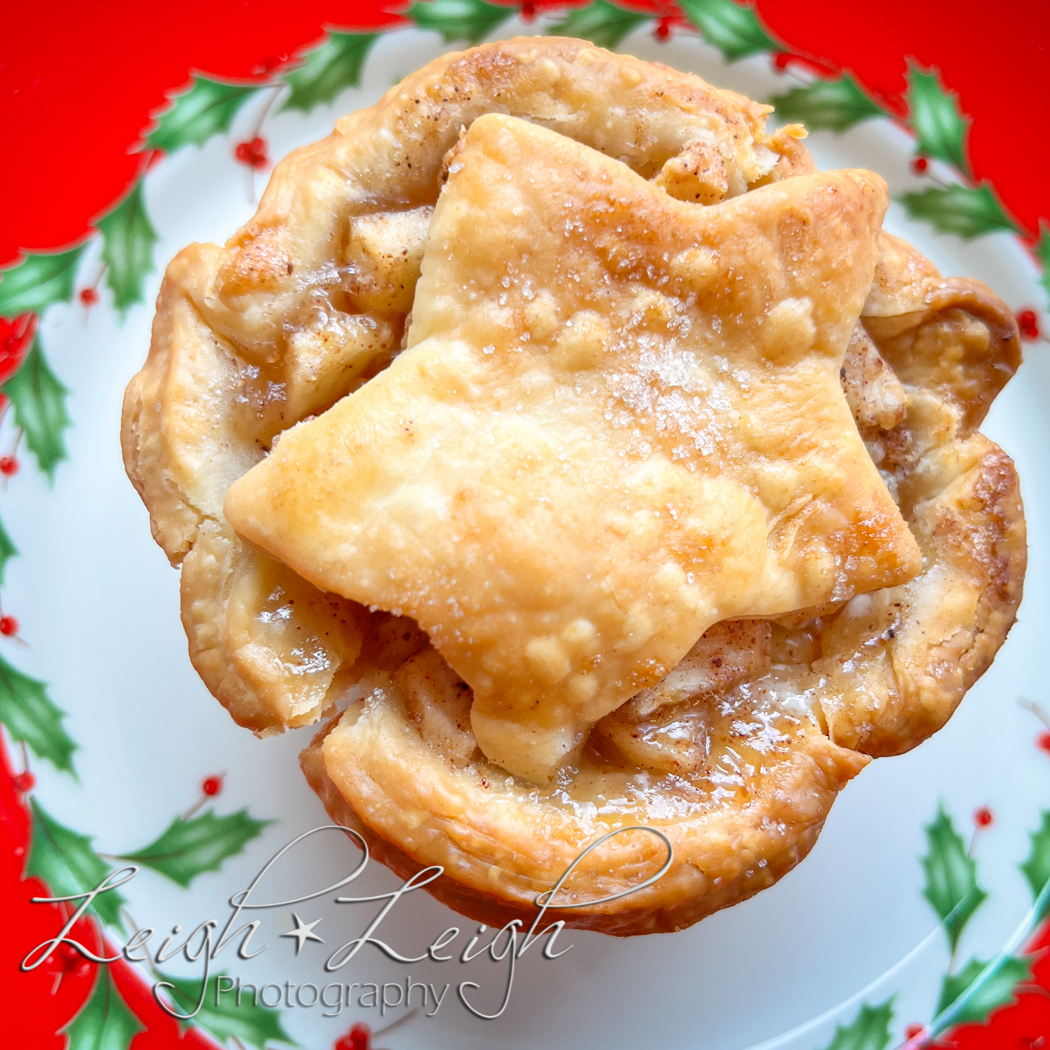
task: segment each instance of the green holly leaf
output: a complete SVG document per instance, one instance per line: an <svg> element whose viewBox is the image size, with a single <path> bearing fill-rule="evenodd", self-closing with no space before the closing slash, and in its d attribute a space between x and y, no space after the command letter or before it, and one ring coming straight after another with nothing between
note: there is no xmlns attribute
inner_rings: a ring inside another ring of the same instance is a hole
<svg viewBox="0 0 1050 1050"><path fill-rule="evenodd" d="M892 999L875 1008L864 1004L854 1021L848 1026L837 1026L834 1038L825 1050L884 1050L889 1045L891 1038L889 1026L893 1016Z"/></svg>
<svg viewBox="0 0 1050 1050"><path fill-rule="evenodd" d="M51 896L68 896L90 891L100 884L111 869L93 850L90 837L82 835L61 824L47 813L33 796L30 801L32 821L32 836L29 856L26 864L25 877L38 877L48 886ZM115 890L110 889L95 898L92 908L106 924L122 927L119 910L125 899Z"/></svg>
<svg viewBox="0 0 1050 1050"><path fill-rule="evenodd" d="M956 92L946 92L940 84L937 70L922 71L917 65L909 63L907 101L909 112L909 123L917 137L916 149L921 154L946 161L962 172L968 172L964 141L970 119L960 115Z"/></svg>
<svg viewBox="0 0 1050 1050"><path fill-rule="evenodd" d="M156 126L145 136L146 147L171 153L187 143L200 146L212 136L228 131L236 114L249 98L259 92L265 85L230 82L193 74L191 87L171 97L171 106L156 115Z"/></svg>
<svg viewBox="0 0 1050 1050"><path fill-rule="evenodd" d="M135 1035L145 1029L126 1005L114 983L108 966L100 965L97 969L97 977L92 994L71 1021L58 1031L68 1035L67 1050L128 1050Z"/></svg>
<svg viewBox="0 0 1050 1050"><path fill-rule="evenodd" d="M594 0L594 2L584 7L571 10L565 20L545 30L549 34L582 38L609 49L615 48L628 33L647 20L651 16L622 8L603 0Z"/></svg>
<svg viewBox="0 0 1050 1050"><path fill-rule="evenodd" d="M514 14L513 8L491 4L481 0L418 0L403 14L421 28L439 32L446 43L464 40L476 45Z"/></svg>
<svg viewBox="0 0 1050 1050"><path fill-rule="evenodd" d="M278 1011L257 1004L251 992L242 994L240 1005L237 1004L236 989L228 991L225 984L221 994L217 994L218 979L228 977L224 972L211 977L200 1010L192 1020L192 1024L203 1028L225 1046L234 1037L243 1043L263 1050L268 1040L296 1045L283 1028ZM176 1010L183 1015L192 1014L200 1000L200 981L161 975L160 979L174 987L161 990L162 995L166 992Z"/></svg>
<svg viewBox="0 0 1050 1050"><path fill-rule="evenodd" d="M1041 921L1047 910L1047 901L1042 899L1050 880L1050 810L1041 812L1042 822L1040 828L1030 834L1031 845L1029 856L1019 867L1029 883L1035 902L1040 905L1037 920Z"/></svg>
<svg viewBox="0 0 1050 1050"><path fill-rule="evenodd" d="M41 313L52 303L72 300L77 268L86 245L81 245L67 251L55 253L26 253L23 261L0 273L0 317L11 318L27 312Z"/></svg>
<svg viewBox="0 0 1050 1050"><path fill-rule="evenodd" d="M374 41L379 37L379 33L357 33L328 30L323 43L305 54L301 63L282 77L291 88L291 93L283 105L281 110L296 109L307 112L315 105L332 101L345 87L358 87L367 54Z"/></svg>
<svg viewBox="0 0 1050 1050"><path fill-rule="evenodd" d="M864 120L889 114L865 94L855 79L847 72L835 80L819 80L808 86L795 88L782 95L773 98L769 101L775 107L778 118L786 122L801 122L810 130L827 130L841 132Z"/></svg>
<svg viewBox="0 0 1050 1050"><path fill-rule="evenodd" d="M146 275L154 269L153 248L159 238L147 215L143 191L143 180L141 176L131 191L115 208L95 223L103 238L103 259L107 267L106 282L114 294L114 305L122 312L135 303L143 301L143 287Z"/></svg>
<svg viewBox="0 0 1050 1050"><path fill-rule="evenodd" d="M775 50L779 46L763 29L755 16L753 7L741 5L729 0L679 0L679 6L688 19L702 34L706 41L720 50L728 63L750 55Z"/></svg>
<svg viewBox="0 0 1050 1050"><path fill-rule="evenodd" d="M958 974L945 976L936 1011L937 1016L936 1027L938 1031L950 1026L966 1023L984 1023L992 1011L1014 1000L1018 984L1031 980L1031 963L1027 959L1003 955L991 964L973 958Z"/></svg>
<svg viewBox="0 0 1050 1050"><path fill-rule="evenodd" d="M239 852L272 821L252 819L245 808L231 815L218 817L210 810L193 819L176 818L158 839L138 852L122 855L120 859L150 867L187 888L194 878L205 871L218 870L225 859Z"/></svg>
<svg viewBox="0 0 1050 1050"><path fill-rule="evenodd" d="M996 231L1019 232L1014 222L1007 216L987 183L972 188L959 185L942 188L931 188L921 192L903 194L900 199L911 217L926 221L942 232L955 234L967 239Z"/></svg>
<svg viewBox="0 0 1050 1050"><path fill-rule="evenodd" d="M977 882L976 863L967 853L965 846L942 805L934 822L925 828L929 853L921 860L927 877L924 894L941 920L953 951L966 924L987 895Z"/></svg>
<svg viewBox="0 0 1050 1050"><path fill-rule="evenodd" d="M1040 282L1050 298L1050 229L1040 223L1040 237L1035 249L1036 255L1042 267Z"/></svg>
<svg viewBox="0 0 1050 1050"><path fill-rule="evenodd" d="M0 720L14 740L25 743L37 756L50 762L58 769L75 775L71 756L77 746L65 731L61 721L67 716L48 697L45 683L24 674L0 657Z"/></svg>
<svg viewBox="0 0 1050 1050"><path fill-rule="evenodd" d="M56 464L67 457L64 432L71 424L65 401L68 391L53 373L44 355L38 333L29 351L18 370L0 389L10 400L14 408L16 425L23 429L28 447L35 457L40 468L53 483Z"/></svg>
<svg viewBox="0 0 1050 1050"><path fill-rule="evenodd" d="M7 562L13 557L18 555L18 551L2 523L0 521L0 586L4 581L4 576Z"/></svg>
<svg viewBox="0 0 1050 1050"><path fill-rule="evenodd" d="M988 963L975 959L970 960L964 968L956 974L949 974L944 977L935 1015L939 1015L949 1008L983 972Z"/></svg>

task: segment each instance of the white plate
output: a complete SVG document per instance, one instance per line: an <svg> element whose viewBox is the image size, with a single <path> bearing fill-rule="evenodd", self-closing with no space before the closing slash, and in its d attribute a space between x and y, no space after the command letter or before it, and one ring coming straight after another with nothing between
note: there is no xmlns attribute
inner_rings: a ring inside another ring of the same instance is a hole
<svg viewBox="0 0 1050 1050"><path fill-rule="evenodd" d="M991 957L1007 940L1031 903L1019 871L1046 787L1047 758L1032 745L1040 724L1017 700L1040 697L1045 676L1041 658L1048 626L1046 538L1050 431L1050 362L1034 354L996 403L983 429L1015 458L1022 477L1032 553L1021 616L995 663L944 730L907 756L877 761L844 789L810 858L771 889L682 933L622 940L575 931L562 938L573 950L552 962L532 951L519 962L508 1007L499 1020L479 1021L457 1001L456 985L470 979L479 1009L494 1010L502 999L508 966L493 961L397 964L369 946L335 975L321 967L332 948L362 933L377 905L336 905L329 896L294 908L325 939L295 955L289 908L264 913L257 941L270 948L248 963L225 951L216 964L254 984L426 982L450 989L434 1017L418 1012L377 1043L397 1048L520 1046L735 1050L755 1046L812 1050L830 1043L836 1024L850 1022L861 1004L894 999L894 1033L931 1016L949 954L936 918L921 894L925 830L941 802L968 837L974 809L988 804L996 818L975 844L983 884L991 894L965 932L961 957ZM146 356L152 310L139 305L121 324L104 291L102 304L88 313L79 305L54 307L43 322L43 341L54 369L70 389L70 461L59 466L53 490L33 470L20 473L5 504L7 526L23 555L9 564L4 606L17 612L32 648L3 650L21 669L47 681L76 741L80 784L38 762L38 796L57 819L95 837L95 848L115 855L142 847L194 801L205 775L226 772L218 812L249 806L253 815L275 821L245 851L185 889L146 869L122 889L135 922L165 931L178 922L186 932L208 918L226 921L229 895L244 887L280 845L328 820L298 770L297 755L312 729L261 741L234 725L191 669L178 613L178 577L150 537L147 515L123 472L118 435L121 393ZM231 147L258 117L254 100L238 117L232 133L162 160L146 177L147 208L160 236L158 268L190 240L223 240L253 213L244 167L233 162ZM367 59L362 85L306 116L293 110L269 117L264 130L274 157L327 134L336 116L373 102L397 79L445 50L434 33L410 29L384 35ZM886 224L934 260L944 273L980 277L1012 306L1038 301L1034 267L1011 236L993 234L968 243L909 221L895 203ZM837 137L817 132L808 142L820 167L864 166L884 174L894 194L917 186L908 164L913 142L890 122L876 119ZM660 46L643 29L626 38L620 49L697 73L762 100L788 87L760 57L725 67L717 52L690 36ZM335 881L356 863L357 853L334 833L310 838L270 885L272 893L304 893ZM376 934L406 955L420 954L444 928L473 926L419 891L402 899ZM405 1011L360 1007L355 1003L329 1018L324 1007L282 1009L284 1027L305 1047L327 1047L357 1019L379 1029ZM399 881L376 864L354 885L361 894L390 892ZM97 242L80 264L84 276L97 267ZM169 972L196 975L200 968L173 959ZM537 30L511 22L503 35ZM149 300L159 287L159 272L150 277Z"/></svg>

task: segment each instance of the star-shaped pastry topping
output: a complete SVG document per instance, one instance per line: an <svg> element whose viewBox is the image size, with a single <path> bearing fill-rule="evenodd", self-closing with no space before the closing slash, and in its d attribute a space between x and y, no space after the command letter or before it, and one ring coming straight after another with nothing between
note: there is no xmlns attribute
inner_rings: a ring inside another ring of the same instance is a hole
<svg viewBox="0 0 1050 1050"><path fill-rule="evenodd" d="M293 912L292 917L296 927L292 930L279 935L284 938L293 938L297 939L296 950L296 956L300 953L306 941L311 940L323 943L323 939L313 932L313 928L323 920L319 919L305 925L297 914Z"/></svg>
<svg viewBox="0 0 1050 1050"><path fill-rule="evenodd" d="M286 432L271 455L230 488L225 514L238 531L326 590L415 618L475 694L470 720L484 754L515 774L541 781L579 744L590 724L666 674L712 623L729 618L773 616L902 582L920 570L920 552L862 444L841 389L838 370L871 281L887 191L879 176L854 170L793 178L708 207L679 202L619 162L551 131L514 118L488 114L472 123L435 210L416 291L407 350L386 370L315 420Z"/></svg>

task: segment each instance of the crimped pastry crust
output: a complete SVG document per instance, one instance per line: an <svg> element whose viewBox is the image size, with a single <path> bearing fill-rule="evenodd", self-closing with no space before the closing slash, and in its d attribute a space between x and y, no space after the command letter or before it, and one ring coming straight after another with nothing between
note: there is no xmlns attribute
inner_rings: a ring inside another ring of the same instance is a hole
<svg viewBox="0 0 1050 1050"><path fill-rule="evenodd" d="M760 757L736 740L735 754L764 763L761 771L748 776L733 804L685 803L680 819L669 819L659 793L623 806L616 819L590 814L596 807L566 805L506 776L490 779L475 769L452 776L444 759L421 738L399 711L395 693L379 685L370 698L351 707L341 721L323 730L302 756L303 771L334 819L342 823L353 813L368 818L345 826L369 829L375 855L404 878L430 863L444 866L446 875L429 889L442 901L474 918L499 925L519 917L528 928L536 914L535 898L552 887L586 845L615 827L641 824L658 828L670 839L674 852L671 869L649 888L610 904L548 912L548 921L624 936L678 930L766 888L801 861L814 844L836 794L870 759L832 743L814 723L801 724L773 750ZM664 864L667 850L657 837L636 830L610 839L587 856L558 894L555 905L601 899L644 881Z"/></svg>
<svg viewBox="0 0 1050 1050"><path fill-rule="evenodd" d="M191 245L170 264L158 303L149 359L126 391L122 435L127 470L150 511L153 533L174 564L182 564L183 615L195 667L238 722L262 734L312 722L335 705L351 704L303 753L303 769L334 819L363 832L375 856L403 876L435 862L447 873L428 889L455 909L492 925L535 915L534 897L550 887L587 844L614 827L640 823L660 828L675 845L675 865L655 886L613 904L556 913L570 925L624 935L682 928L771 884L811 849L835 795L873 756L905 752L942 726L1002 644L1020 601L1027 551L1017 475L1008 456L975 430L1020 359L1015 321L1006 306L978 281L947 279L906 243L882 233L871 287L843 365L843 388L858 430L922 553L922 571L905 583L764 621L756 633L717 625L670 675L600 721L582 753L544 789L508 776L479 752L469 725L469 693L415 624L324 593L242 541L222 516L228 487L267 455L285 428L325 410L385 368L401 348L433 207L457 153L460 130L488 111L524 117L618 159L677 199L703 207L814 169L795 129L765 137L764 108L692 77L569 40L525 38L443 57L401 83L374 107L343 119L329 138L293 154L277 167L256 217L224 247ZM582 902L640 882L664 860L655 837L631 832L594 851L566 889Z"/></svg>

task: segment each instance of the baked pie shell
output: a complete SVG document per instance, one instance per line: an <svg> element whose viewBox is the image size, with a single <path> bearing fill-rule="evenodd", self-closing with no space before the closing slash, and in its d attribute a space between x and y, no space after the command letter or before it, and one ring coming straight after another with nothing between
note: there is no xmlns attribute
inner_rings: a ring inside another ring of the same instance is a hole
<svg viewBox="0 0 1050 1050"><path fill-rule="evenodd" d="M536 916L535 897L549 888L590 841L613 826L507 785L500 805L482 764L457 765L426 742L405 712L389 674L424 645L417 631L315 588L240 540L221 514L227 488L266 454L284 429L327 408L383 368L399 349L418 261L418 240L388 252L382 237L424 226L461 128L486 111L524 116L622 160L672 190L697 174L687 152L697 138L712 141L722 175L689 183L717 197L814 170L795 131L764 134L765 108L689 76L563 38L521 38L444 56L396 86L375 106L341 119L328 139L296 151L277 166L255 218L224 246L191 245L170 263L159 296L149 357L125 396L121 438L128 472L149 510L153 535L182 573L182 612L195 668L238 723L263 734L315 722L361 682L373 690L325 727L302 755L304 773L334 819L363 833L374 855L404 878L430 863L446 867L429 891L455 909L490 925ZM857 334L876 349L848 353L843 376L857 425L923 552L923 572L903 585L781 619L776 630L813 632L818 656L789 673L816 697L813 719L795 719L743 798L671 821L651 820L675 845L675 866L654 885L611 904L548 914L571 925L624 935L678 929L771 885L811 850L836 793L874 756L903 753L941 727L998 651L1017 613L1026 562L1025 528L1017 475L1010 457L975 430L1020 359L1016 325L1009 309L979 281L942 277L910 246L883 233L875 275ZM626 831L593 852L566 888L578 901L593 900L635 882L663 862L658 838ZM366 255L353 256L346 231L359 228Z"/></svg>

